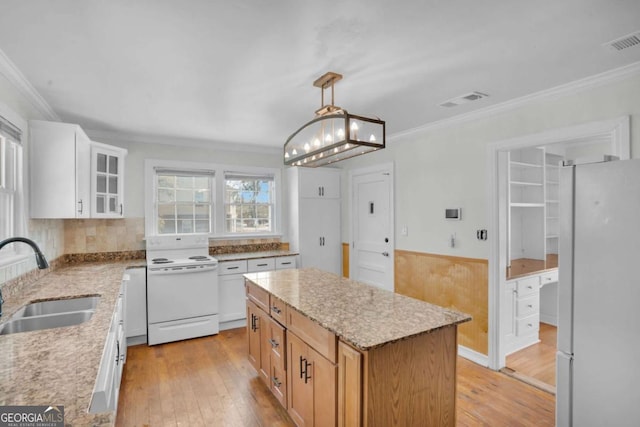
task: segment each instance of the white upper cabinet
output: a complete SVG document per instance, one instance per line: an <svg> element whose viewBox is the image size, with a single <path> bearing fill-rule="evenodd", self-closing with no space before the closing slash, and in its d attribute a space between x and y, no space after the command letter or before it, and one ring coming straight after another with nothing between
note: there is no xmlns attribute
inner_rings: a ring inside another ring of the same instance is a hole
<svg viewBox="0 0 640 427"><path fill-rule="evenodd" d="M299 173L299 191L300 197L307 198L340 198L340 174L339 170L327 172L327 169L310 169L306 168L302 173Z"/></svg>
<svg viewBox="0 0 640 427"><path fill-rule="evenodd" d="M124 160L127 150L91 141L81 128L76 124L42 121L30 121L30 144L29 148L30 168L30 214L32 218L121 218L123 214Z"/></svg>
<svg viewBox="0 0 640 427"><path fill-rule="evenodd" d="M30 165L30 213L32 218L89 218L91 213L90 180L90 151L91 141L78 125L54 122L40 121L30 121L30 145L29 149Z"/></svg>
<svg viewBox="0 0 640 427"><path fill-rule="evenodd" d="M92 196L91 211L92 218L122 218L124 214L124 162L127 151L123 149L96 142L93 142L91 149L91 192Z"/></svg>

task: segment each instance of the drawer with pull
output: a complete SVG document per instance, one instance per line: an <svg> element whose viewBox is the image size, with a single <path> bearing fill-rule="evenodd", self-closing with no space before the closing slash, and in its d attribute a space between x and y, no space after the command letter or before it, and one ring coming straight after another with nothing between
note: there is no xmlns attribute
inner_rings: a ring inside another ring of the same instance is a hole
<svg viewBox="0 0 640 427"><path fill-rule="evenodd" d="M252 301L265 312L270 312L269 305L270 301L270 297L269 293L260 287L245 279L246 292L247 298Z"/></svg>
<svg viewBox="0 0 640 427"><path fill-rule="evenodd" d="M240 274L248 272L247 265L247 260L241 260L239 261L226 261L218 263L219 271L219 275Z"/></svg>
<svg viewBox="0 0 640 427"><path fill-rule="evenodd" d="M248 267L248 272L257 272L275 270L275 262L274 258L260 258L258 259L250 259L247 261Z"/></svg>
<svg viewBox="0 0 640 427"><path fill-rule="evenodd" d="M287 326L287 318L286 314L287 306L284 302L275 297L276 296L270 295L270 315L278 322L282 325Z"/></svg>
<svg viewBox="0 0 640 427"><path fill-rule="evenodd" d="M516 286L518 297L520 298L527 295L532 294L539 291L540 285L540 281L539 276L534 276L532 277L524 278L517 281L517 286Z"/></svg>
<svg viewBox="0 0 640 427"><path fill-rule="evenodd" d="M528 316L539 313L539 295L535 294L528 297L518 299L516 305L516 316L519 318L527 317Z"/></svg>
<svg viewBox="0 0 640 427"><path fill-rule="evenodd" d="M275 260L276 268L277 270L284 269L296 268L296 256L286 256L282 257L277 257Z"/></svg>
<svg viewBox="0 0 640 427"><path fill-rule="evenodd" d="M539 324L540 322L539 317L539 313L534 315L519 319L516 322L516 335L521 336L537 333L539 330Z"/></svg>
<svg viewBox="0 0 640 427"><path fill-rule="evenodd" d="M554 270L556 271L551 271L544 273L540 276L541 284L542 287L546 284L557 283L559 274L558 275L558 270Z"/></svg>

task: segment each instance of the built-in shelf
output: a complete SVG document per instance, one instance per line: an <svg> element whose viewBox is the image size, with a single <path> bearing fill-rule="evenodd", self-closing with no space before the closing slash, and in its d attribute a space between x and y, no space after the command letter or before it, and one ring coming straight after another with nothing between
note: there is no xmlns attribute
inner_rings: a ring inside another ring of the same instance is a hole
<svg viewBox="0 0 640 427"><path fill-rule="evenodd" d="M542 168L542 165L540 164L529 163L525 162L515 161L511 161L510 164L512 166L530 168Z"/></svg>
<svg viewBox="0 0 640 427"><path fill-rule="evenodd" d="M510 183L511 185L520 186L536 186L541 187L542 185L542 183L538 182L534 182L516 181L511 181Z"/></svg>
<svg viewBox="0 0 640 427"><path fill-rule="evenodd" d="M532 208L544 207L546 205L543 203L511 203L510 206L513 207Z"/></svg>

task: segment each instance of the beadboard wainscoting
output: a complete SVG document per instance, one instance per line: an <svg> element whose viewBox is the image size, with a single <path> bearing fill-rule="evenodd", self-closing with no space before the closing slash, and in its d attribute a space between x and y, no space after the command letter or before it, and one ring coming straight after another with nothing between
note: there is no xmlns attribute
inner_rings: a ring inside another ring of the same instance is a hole
<svg viewBox="0 0 640 427"><path fill-rule="evenodd" d="M488 354L488 261L484 259L464 258L400 250L395 250L395 292L448 308L454 309L472 315L472 321L458 326L458 343L462 346L484 355Z"/></svg>

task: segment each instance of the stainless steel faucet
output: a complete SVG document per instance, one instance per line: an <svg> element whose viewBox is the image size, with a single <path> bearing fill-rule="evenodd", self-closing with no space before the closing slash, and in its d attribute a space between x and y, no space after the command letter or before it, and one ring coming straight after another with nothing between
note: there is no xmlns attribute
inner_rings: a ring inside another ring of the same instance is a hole
<svg viewBox="0 0 640 427"><path fill-rule="evenodd" d="M36 262L39 269L45 269L49 267L49 265L44 255L40 249L34 241L30 239L22 237L13 237L0 241L0 249L1 249L8 244L16 242L20 242L28 244L33 250L35 254ZM2 305L4 302L2 295L2 290L0 287L0 316L2 316Z"/></svg>

